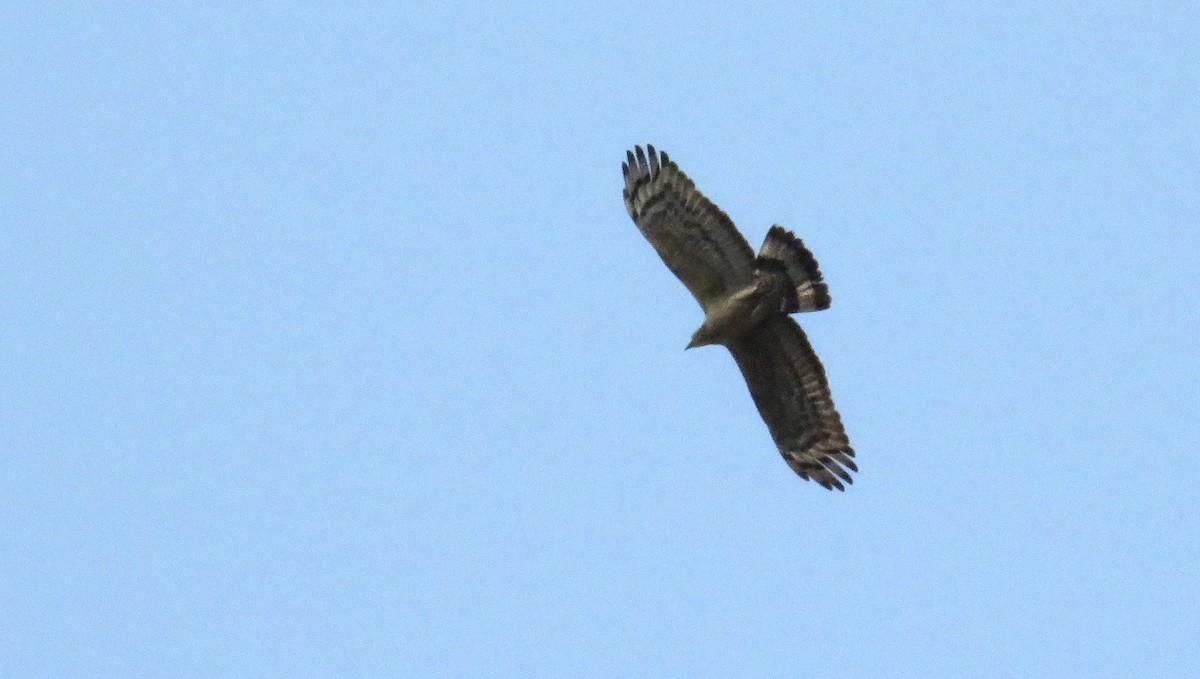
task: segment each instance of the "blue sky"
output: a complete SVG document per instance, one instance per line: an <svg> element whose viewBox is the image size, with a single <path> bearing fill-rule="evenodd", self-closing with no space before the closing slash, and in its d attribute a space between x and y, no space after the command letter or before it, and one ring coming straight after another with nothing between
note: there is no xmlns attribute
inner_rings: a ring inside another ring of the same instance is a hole
<svg viewBox="0 0 1200 679"><path fill-rule="evenodd" d="M510 677L709 676L1115 677L1192 675L1200 670L1194 635L1200 624L1200 357L1200 124L1200 13L1192 3L603 3L487 3L417 7L402 3L15 4L0 13L0 622L0 676L483 676ZM814 251L831 286L833 308L801 318L824 363L863 472L844 495L798 480L778 456L727 351L683 349L702 314L624 214L619 167L626 147L647 141L666 149L757 245L772 222L794 229Z"/></svg>

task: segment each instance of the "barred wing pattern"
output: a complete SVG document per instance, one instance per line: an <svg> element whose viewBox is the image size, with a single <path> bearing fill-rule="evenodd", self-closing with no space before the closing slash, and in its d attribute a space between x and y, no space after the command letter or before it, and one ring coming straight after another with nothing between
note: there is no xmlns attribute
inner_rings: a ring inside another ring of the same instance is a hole
<svg viewBox="0 0 1200 679"><path fill-rule="evenodd" d="M796 473L829 489L844 490L857 466L840 418L833 403L824 369L799 325L787 313L827 309L831 298L816 261L800 239L780 226L772 227L757 257L726 213L700 193L690 179L667 156L648 145L648 154L636 146L623 165L625 204L632 219L669 268L681 280L705 310L706 319L689 346L721 343L728 347L743 374L754 401L781 454Z"/></svg>
<svg viewBox="0 0 1200 679"><path fill-rule="evenodd" d="M703 308L708 309L712 303L749 282L754 272L755 254L727 214L696 189L694 184L665 153L658 154L652 145L647 145L648 157L639 146L635 152L627 152L627 161L622 166L625 181L624 196L626 206L632 219L669 268L686 286Z"/></svg>
<svg viewBox="0 0 1200 679"><path fill-rule="evenodd" d="M755 331L744 335L730 344L729 348L745 378L753 399L777 446L790 467L803 478L813 480L829 489L845 490L843 483L853 483L849 471L857 471L854 454L832 399L824 369L800 326L790 316L778 315L767 320Z"/></svg>

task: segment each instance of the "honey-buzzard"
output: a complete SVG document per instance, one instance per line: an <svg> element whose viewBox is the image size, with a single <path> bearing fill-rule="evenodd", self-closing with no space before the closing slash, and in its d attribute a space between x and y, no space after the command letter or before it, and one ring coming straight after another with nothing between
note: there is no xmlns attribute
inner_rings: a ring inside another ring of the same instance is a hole
<svg viewBox="0 0 1200 679"><path fill-rule="evenodd" d="M832 400L824 368L798 323L788 314L828 309L831 300L814 256L793 233L777 225L771 227L757 256L726 213L704 196L669 157L648 144L646 153L640 146L629 152L622 166L625 181L624 198L629 215L666 264L695 297L705 312L705 321L694 334L687 348L718 343L727 347L744 375L753 399L776 444L789 466L802 478L813 480L828 489L844 490L844 483L852 483L851 471L857 471L854 453Z"/></svg>

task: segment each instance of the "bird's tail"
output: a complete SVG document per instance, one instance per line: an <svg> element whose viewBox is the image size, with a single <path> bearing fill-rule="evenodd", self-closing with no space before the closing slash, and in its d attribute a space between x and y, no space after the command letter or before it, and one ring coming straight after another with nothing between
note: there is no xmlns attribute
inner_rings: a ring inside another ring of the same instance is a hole
<svg viewBox="0 0 1200 679"><path fill-rule="evenodd" d="M823 310L829 308L831 299L815 258L799 238L779 225L773 225L769 231L760 250L758 257L758 268L778 271L787 276L790 290L794 290L794 297L788 294L786 313Z"/></svg>

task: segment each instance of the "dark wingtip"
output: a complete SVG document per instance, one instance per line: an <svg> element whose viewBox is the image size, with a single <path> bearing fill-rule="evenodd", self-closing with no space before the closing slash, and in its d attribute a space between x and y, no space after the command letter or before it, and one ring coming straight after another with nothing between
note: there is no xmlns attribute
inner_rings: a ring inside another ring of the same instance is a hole
<svg viewBox="0 0 1200 679"><path fill-rule="evenodd" d="M828 470L848 483L852 484L853 480L850 474L836 459L829 459L824 461L825 466Z"/></svg>
<svg viewBox="0 0 1200 679"><path fill-rule="evenodd" d="M818 481L822 486L831 491L835 489L844 493L845 487L837 478L831 478L827 481Z"/></svg>
<svg viewBox="0 0 1200 679"><path fill-rule="evenodd" d="M640 145L635 145L632 150L626 150L626 166L631 169L636 168L643 170L649 170L651 174L657 174L660 168L671 162L665 151L660 151L652 144L647 143L644 147Z"/></svg>

